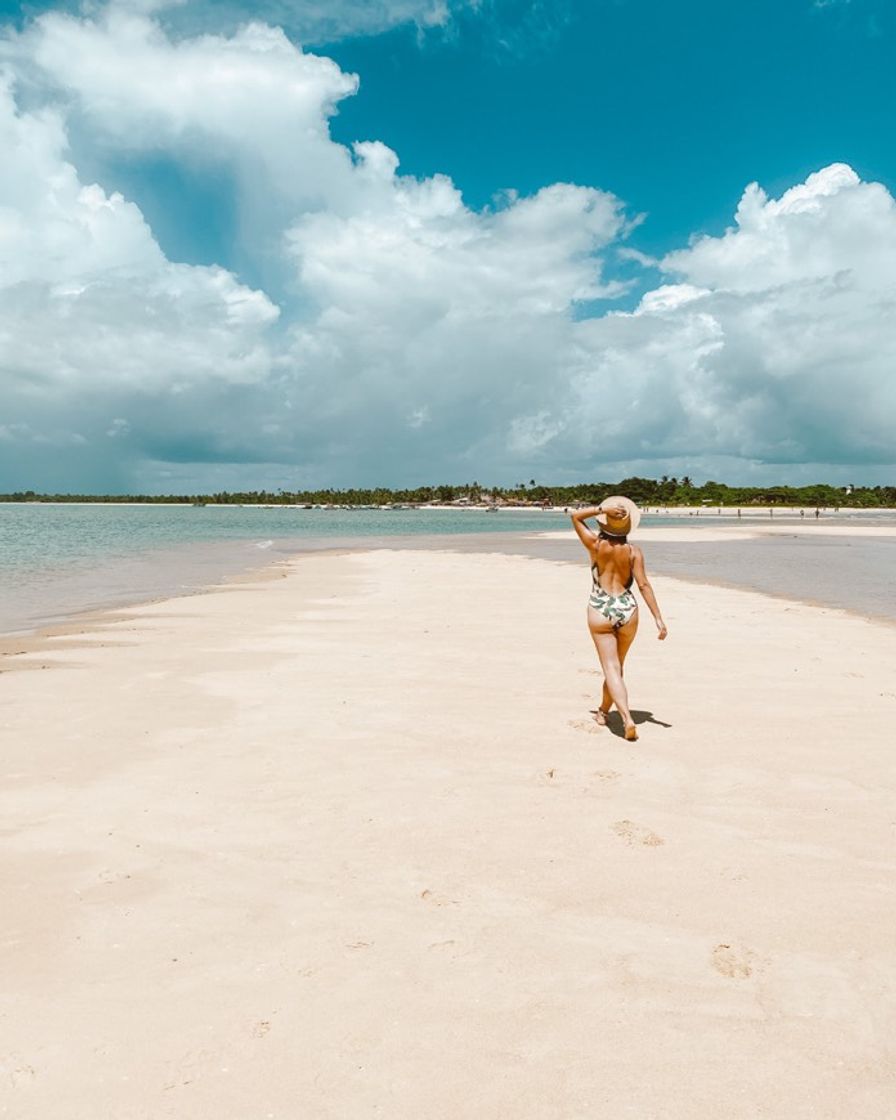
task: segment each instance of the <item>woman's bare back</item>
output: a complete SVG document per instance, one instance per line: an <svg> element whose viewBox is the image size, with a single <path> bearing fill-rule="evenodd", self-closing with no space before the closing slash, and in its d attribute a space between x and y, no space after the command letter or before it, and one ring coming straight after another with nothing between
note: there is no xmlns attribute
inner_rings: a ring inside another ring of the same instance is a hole
<svg viewBox="0 0 896 1120"><path fill-rule="evenodd" d="M601 537L597 541L592 553L592 571L596 583L611 595L620 595L632 585L634 574L634 559L632 546L625 542L614 542Z"/></svg>

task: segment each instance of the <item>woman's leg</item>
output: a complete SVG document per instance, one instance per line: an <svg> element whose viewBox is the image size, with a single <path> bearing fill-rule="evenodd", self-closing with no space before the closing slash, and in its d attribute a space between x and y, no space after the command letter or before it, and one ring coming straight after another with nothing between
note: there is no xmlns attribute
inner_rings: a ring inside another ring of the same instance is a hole
<svg viewBox="0 0 896 1120"><path fill-rule="evenodd" d="M617 632L610 628L591 628L591 633L604 675L604 701L601 708L604 713L608 712L610 703L615 703L623 720L626 740L637 740L637 731L628 706L628 694L623 678L622 666L626 655L637 630L637 614Z"/></svg>
<svg viewBox="0 0 896 1120"><path fill-rule="evenodd" d="M620 675L624 676L624 662L629 649L636 635L638 627L638 612L636 611L632 618L617 632L617 649L620 667ZM605 723L605 716L611 710L613 702L605 677L603 682L602 699L598 715L598 722ZM604 718L600 718L602 713Z"/></svg>

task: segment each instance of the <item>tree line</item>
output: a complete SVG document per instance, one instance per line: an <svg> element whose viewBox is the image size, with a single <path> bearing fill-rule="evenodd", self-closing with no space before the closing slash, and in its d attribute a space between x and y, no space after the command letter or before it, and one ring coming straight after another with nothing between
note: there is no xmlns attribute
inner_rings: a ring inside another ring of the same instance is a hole
<svg viewBox="0 0 896 1120"><path fill-rule="evenodd" d="M152 504L261 505L323 505L360 506L402 504L449 503L467 500L475 504L518 504L567 506L596 503L611 493L624 493L642 507L667 507L697 505L732 507L764 506L896 508L896 486L837 486L821 483L799 487L783 486L747 487L733 486L710 480L698 486L687 476L679 478L664 475L659 479L632 477L615 482L594 482L563 486L544 485L533 479L510 486L489 486L475 482L400 489L376 488L261 490L199 494L143 495L51 494L29 490L0 495L0 502L127 502Z"/></svg>

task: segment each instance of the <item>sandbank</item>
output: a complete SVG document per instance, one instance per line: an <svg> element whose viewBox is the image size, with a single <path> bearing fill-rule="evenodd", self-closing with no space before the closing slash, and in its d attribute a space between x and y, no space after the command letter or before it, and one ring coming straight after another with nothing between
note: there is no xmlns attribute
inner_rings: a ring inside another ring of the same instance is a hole
<svg viewBox="0 0 896 1120"><path fill-rule="evenodd" d="M641 738L633 745L590 719L600 681L583 617L588 568L524 557L403 549L306 556L274 566L264 578L96 617L12 660L50 668L0 675L4 746L5 981L0 1026L6 1092L0 1112L18 1120L329 1118L574 1120L755 1120L889 1120L894 1110L894 894L892 725L896 709L896 631L840 611L777 601L753 592L654 578L671 636L660 644L646 615L627 672Z"/></svg>

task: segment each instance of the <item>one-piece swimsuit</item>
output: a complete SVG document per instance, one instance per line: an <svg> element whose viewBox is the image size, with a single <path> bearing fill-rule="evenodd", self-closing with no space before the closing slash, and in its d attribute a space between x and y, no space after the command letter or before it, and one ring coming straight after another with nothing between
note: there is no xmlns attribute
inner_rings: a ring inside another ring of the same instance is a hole
<svg viewBox="0 0 896 1120"><path fill-rule="evenodd" d="M604 616L612 625L614 630L617 630L631 619L637 609L637 602L631 588L633 580L633 570L621 595L614 595L608 592L601 586L599 569L596 559L591 567L592 579L592 588L588 605ZM602 532L602 538L608 539ZM631 545L629 551L631 560Z"/></svg>

